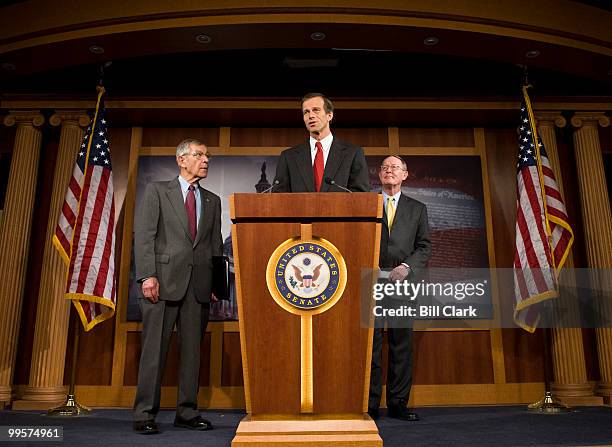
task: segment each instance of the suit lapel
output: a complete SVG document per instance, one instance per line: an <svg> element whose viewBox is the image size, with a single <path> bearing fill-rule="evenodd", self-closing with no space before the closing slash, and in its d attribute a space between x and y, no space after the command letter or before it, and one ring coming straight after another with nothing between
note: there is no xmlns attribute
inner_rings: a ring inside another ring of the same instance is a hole
<svg viewBox="0 0 612 447"><path fill-rule="evenodd" d="M383 195L383 210L382 227L382 231L386 233L388 235L390 235L388 224L387 212L387 208L386 203ZM397 214L397 209L396 212Z"/></svg>
<svg viewBox="0 0 612 447"><path fill-rule="evenodd" d="M383 223L382 231L383 231L390 236L391 236L389 232L389 219L387 219L387 205L384 198L386 196L383 196L383 220L382 225ZM397 207L395 210L395 216L393 219L393 223L395 223L395 219L397 216L397 208L399 208L399 203ZM391 227L391 231L393 231L393 224Z"/></svg>
<svg viewBox="0 0 612 447"><path fill-rule="evenodd" d="M299 146L298 153L296 159L298 170L302 176L307 192L314 192L314 178L310 146L309 142L308 142Z"/></svg>
<svg viewBox="0 0 612 447"><path fill-rule="evenodd" d="M398 223L400 226L407 219L408 215L407 216L409 205L407 198L402 194L400 194L399 200L396 206L395 213L390 233L389 230L387 220L386 206L383 206L383 230L381 231L386 231L389 236L394 233L394 231L397 227Z"/></svg>
<svg viewBox="0 0 612 447"><path fill-rule="evenodd" d="M344 153L345 147L338 139L334 137L330 149L328 156L327 161L324 172L324 179L328 177L334 179L337 172L345 155ZM328 192L332 186L332 185L327 184L323 179L323 183L321 187L321 192ZM334 191L340 191L338 188Z"/></svg>
<svg viewBox="0 0 612 447"><path fill-rule="evenodd" d="M210 216L212 211L210 205L210 199L207 193L203 188L198 185L200 194L201 202L201 207L200 218L198 224L198 229L196 234L196 238L194 242L194 246L198 244L202 236L205 232L206 228L205 228L211 221Z"/></svg>
<svg viewBox="0 0 612 447"><path fill-rule="evenodd" d="M187 236L191 239L187 218L184 201L178 178L170 182L166 193L169 201L173 209Z"/></svg>
<svg viewBox="0 0 612 447"><path fill-rule="evenodd" d="M407 221L409 204L408 199L402 194L400 194L399 200L396 208L392 226L391 233L393 233L395 228L396 228L396 224L402 225Z"/></svg>
<svg viewBox="0 0 612 447"><path fill-rule="evenodd" d="M382 231L387 233L388 234L389 234L387 214L386 211L386 207L383 211L382 227Z"/></svg>

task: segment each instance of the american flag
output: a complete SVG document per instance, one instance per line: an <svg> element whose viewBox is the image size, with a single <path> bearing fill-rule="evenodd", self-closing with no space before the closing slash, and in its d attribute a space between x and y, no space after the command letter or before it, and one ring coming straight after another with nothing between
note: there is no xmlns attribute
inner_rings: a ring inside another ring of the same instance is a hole
<svg viewBox="0 0 612 447"><path fill-rule="evenodd" d="M543 144L538 137L535 120L527 91L527 87L523 87L523 100L521 106L521 121L519 129L519 151L517 169L517 205L516 246L514 266L515 301L514 319L517 324L530 332L534 331L539 321L538 303L548 299L557 297L556 282L557 276L566 259L573 242L573 233L569 223L565 206Z"/></svg>
<svg viewBox="0 0 612 447"><path fill-rule="evenodd" d="M114 248L115 244L115 214L113 180L109 141L103 99L104 87L98 87L98 98L94 119L88 128L78 153L76 163L68 187L53 240L55 246L68 267L68 273L65 297L73 302L86 331L114 315L116 301Z"/></svg>

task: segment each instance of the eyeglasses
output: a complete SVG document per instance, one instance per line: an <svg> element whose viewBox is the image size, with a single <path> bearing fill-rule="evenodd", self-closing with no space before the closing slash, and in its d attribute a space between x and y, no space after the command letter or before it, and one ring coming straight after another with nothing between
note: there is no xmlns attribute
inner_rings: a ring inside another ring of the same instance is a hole
<svg viewBox="0 0 612 447"><path fill-rule="evenodd" d="M396 171L405 170L402 166L396 165L381 165L380 168L381 171Z"/></svg>
<svg viewBox="0 0 612 447"><path fill-rule="evenodd" d="M212 155L210 153L206 152L206 153L198 151L198 152L189 153L184 155L190 155L195 158L195 159L200 160L204 157L208 158L206 159L211 159L212 157Z"/></svg>

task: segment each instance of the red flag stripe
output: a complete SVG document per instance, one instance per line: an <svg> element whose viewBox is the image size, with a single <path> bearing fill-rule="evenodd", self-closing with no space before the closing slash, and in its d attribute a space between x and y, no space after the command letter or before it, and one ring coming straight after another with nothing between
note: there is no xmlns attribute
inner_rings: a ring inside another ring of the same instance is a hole
<svg viewBox="0 0 612 447"><path fill-rule="evenodd" d="M521 239L521 243L524 248L523 253L519 249L519 254L523 254L521 261L523 267L539 268L546 263L547 258L543 256L543 251L540 250L542 243L540 229L537 228L537 223L534 223L535 217L528 206L520 206L517 215L517 231L520 232ZM528 201L521 201L522 204L530 202ZM524 213L528 213L527 217Z"/></svg>
<svg viewBox="0 0 612 447"><path fill-rule="evenodd" d="M533 242L530 246L524 245L525 253L527 257L527 264L522 263L525 277L528 278L532 278L532 281L527 280L527 283L533 283L537 291L541 292L547 290L547 282L544 277L544 273L543 269L547 268L549 264L543 263L546 260L537 255L542 252L535 245L540 243L534 240L529 233L529 229L526 224L522 210L517 217L517 224L521 229L521 233L527 234L520 240L517 239L517 245L520 251L521 241Z"/></svg>
<svg viewBox="0 0 612 447"><path fill-rule="evenodd" d="M76 209L77 208L74 209L70 206L68 202L64 202L63 208L62 209L62 213L65 220L65 223L63 223L62 228L66 228L65 224L69 227L73 225L76 219L76 217L74 213Z"/></svg>
<svg viewBox="0 0 612 447"><path fill-rule="evenodd" d="M91 257L92 260L101 260L98 262L90 263L85 288L85 292L96 296L103 296L104 287L100 290L95 288L102 269L108 270L108 263L102 261L105 259L103 255L104 247L108 232L95 231L94 235L95 237ZM113 179L109 171L104 169L98 189L97 196L98 201L95 206L96 213L94 215L99 227L107 228L109 224L109 218L113 197L111 188L108 188L108 183ZM102 170L99 166L95 168Z"/></svg>
<svg viewBox="0 0 612 447"><path fill-rule="evenodd" d="M543 159L542 162L542 173L544 177L553 178L555 177L553 171L546 161L546 164Z"/></svg>
<svg viewBox="0 0 612 447"><path fill-rule="evenodd" d="M547 235L543 220L544 216L544 212L540 198L539 192L541 191L538 180L537 185L534 181L534 174L537 179L537 171L533 168L529 168L529 171L522 171L522 178L525 184L526 196L528 197L530 206L523 207L529 216L531 221L535 226L539 234L539 239L543 244L543 253L550 264L550 250L547 243Z"/></svg>
<svg viewBox="0 0 612 447"><path fill-rule="evenodd" d="M108 283L107 279L109 272L112 267L107 263L102 263L98 272L93 294L100 296L106 296L105 291ZM111 232L107 232L105 238L101 255L103 259L107 259L110 255L113 244L113 235ZM107 189L107 196L105 204L105 208L107 208L114 203L113 197L108 197L108 193L111 189ZM114 220L114 206L110 206L109 220Z"/></svg>
<svg viewBox="0 0 612 447"><path fill-rule="evenodd" d="M515 292L515 301L520 303L520 297L528 296L529 293L524 275L523 276L523 271L520 264L515 260L515 279L517 280L515 284L515 289L519 288Z"/></svg>
<svg viewBox="0 0 612 447"><path fill-rule="evenodd" d="M552 207L557 209L561 207L563 200L561 195L559 191L547 185L546 187L545 185L545 193L547 197L547 202L548 208ZM549 200L551 199L555 199L553 201Z"/></svg>
<svg viewBox="0 0 612 447"><path fill-rule="evenodd" d="M73 176L70 181L69 186L69 192L71 192L74 198L80 198L81 193L81 189L80 184L77 179ZM73 208L77 209L76 208L77 203L75 199Z"/></svg>
<svg viewBox="0 0 612 447"><path fill-rule="evenodd" d="M84 204L79 211L79 215L75 222L75 226L73 238L71 245L77 244L76 248L78 251L79 238L74 239L76 235L80 235L81 233L83 222L82 215L85 211ZM74 256L76 252L72 253L68 277L67 293L70 293L71 289L74 284L73 277L75 270L75 263L81 261ZM83 190L83 196L86 197L89 191L88 179L86 177L85 184ZM81 293L77 290L75 290L76 293Z"/></svg>
<svg viewBox="0 0 612 447"><path fill-rule="evenodd" d="M562 220L567 220L567 215L563 213L563 212L556 208L549 208L548 211L548 213L550 216L557 217ZM556 226L556 224L551 224L551 228L552 230L552 226Z"/></svg>
<svg viewBox="0 0 612 447"><path fill-rule="evenodd" d="M79 288L80 293L84 293L91 294L92 292L88 286L89 271L93 253L96 247L96 241L100 224L99 212L105 198L98 193L101 183L100 175L96 172L100 168L91 166L88 170L91 170L91 174L87 173L91 183L89 187L92 191L88 196L88 202L86 208L87 212L83 214L83 231L87 236L81 239L78 252L82 253L80 260L78 280Z"/></svg>

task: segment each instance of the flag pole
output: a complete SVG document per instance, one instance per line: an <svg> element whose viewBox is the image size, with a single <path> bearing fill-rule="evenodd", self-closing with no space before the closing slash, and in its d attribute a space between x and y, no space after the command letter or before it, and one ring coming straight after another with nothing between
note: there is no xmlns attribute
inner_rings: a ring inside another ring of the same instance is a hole
<svg viewBox="0 0 612 447"><path fill-rule="evenodd" d="M559 414L573 411L574 410L559 399L553 396L550 387L551 380L550 379L550 356L550 328L543 328L544 340L544 374L545 392L544 396L536 402L532 403L527 406L527 411L535 413L546 414Z"/></svg>
<svg viewBox="0 0 612 447"><path fill-rule="evenodd" d="M527 406L527 411L535 413L546 414L558 414L570 412L572 409L559 399L553 396L551 390L551 370L550 359L551 355L550 342L550 328L544 328L543 331L544 338L543 343L544 350L543 354L544 358L544 378L545 392L543 397L536 402L532 403ZM522 90L529 117L530 125L534 126L532 129L536 154L536 161L540 178L540 185L542 189L542 203L546 211L546 202L544 192L544 183L542 173L542 166L539 147L539 139L537 136L536 124L527 90L530 85L528 78L528 70L527 66L523 66L523 86ZM552 246L551 241L550 227L546 218L546 225L547 239L549 246Z"/></svg>
<svg viewBox="0 0 612 447"><path fill-rule="evenodd" d="M91 414L91 409L78 403L76 399L75 392L76 369L77 365L79 341L80 332L79 328L81 324L77 314L77 319L73 319L74 323L73 338L73 350L72 357L71 374L69 390L65 402L59 406L48 410L47 416L60 417L66 417L85 416Z"/></svg>
<svg viewBox="0 0 612 447"><path fill-rule="evenodd" d="M80 332L81 319L76 310L75 311L76 318L73 319L73 335L72 339L73 343L72 347L73 348L69 390L65 402L61 405L47 411L47 416L62 417L66 417L85 416L91 414L91 409L77 402L75 394L76 370L77 367ZM103 85L104 83L104 70L113 63L109 61L101 64L97 67L98 81L98 102L96 108L96 116L97 116L100 98L104 91ZM91 128L93 129L95 125L95 118ZM71 311L70 315L74 314Z"/></svg>

